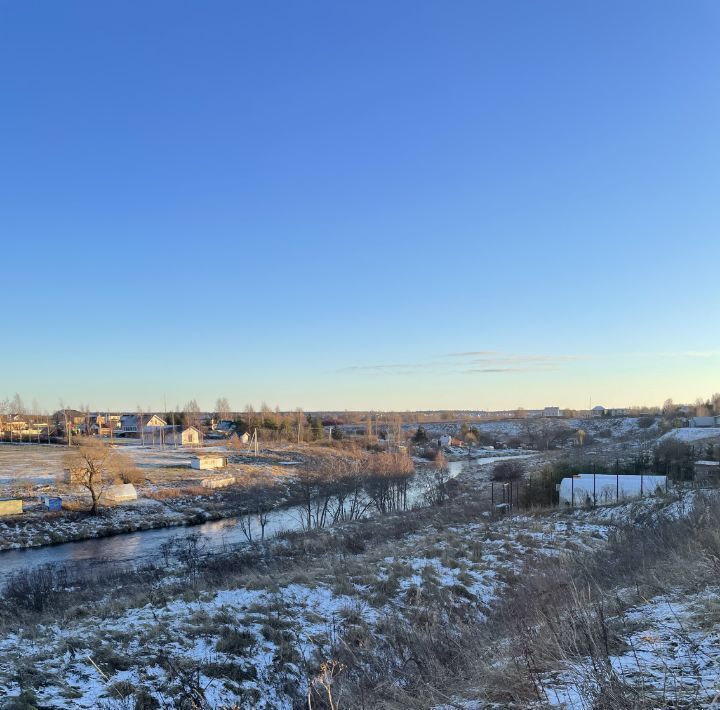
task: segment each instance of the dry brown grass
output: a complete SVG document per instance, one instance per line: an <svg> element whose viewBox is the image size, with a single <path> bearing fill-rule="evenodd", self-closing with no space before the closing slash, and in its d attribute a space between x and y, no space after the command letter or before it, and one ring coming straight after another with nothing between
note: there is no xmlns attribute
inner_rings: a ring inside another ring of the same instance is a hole
<svg viewBox="0 0 720 710"><path fill-rule="evenodd" d="M206 496L213 495L214 491L197 485L182 487L168 487L146 492L145 496L154 500L161 501L191 496Z"/></svg>
<svg viewBox="0 0 720 710"><path fill-rule="evenodd" d="M539 559L530 575L515 579L508 593L486 622L459 614L449 606L442 606L447 595L432 596L432 575L424 580L423 589L408 590L408 601L418 606L414 626L388 620L381 628L383 639L358 661L360 650L354 649L354 660L338 648L338 657L351 668L341 682L349 706L363 709L378 708L397 709L428 708L467 694L471 698L504 707L526 707L532 703L547 704L548 673L583 659L589 669L580 681L593 707L599 710L634 710L665 706L700 707L691 700L682 705L674 690L628 683L614 672L609 660L612 655L626 651L625 640L637 629L623 618L623 610L640 600L671 591L681 594L716 584L720 571L720 504L705 500L688 519L658 521L653 529L628 527L611 539L607 547L597 552ZM717 604L713 601L698 610L698 617L718 619ZM617 589L632 589L635 594L620 598ZM703 688L697 688L697 702L701 703Z"/></svg>

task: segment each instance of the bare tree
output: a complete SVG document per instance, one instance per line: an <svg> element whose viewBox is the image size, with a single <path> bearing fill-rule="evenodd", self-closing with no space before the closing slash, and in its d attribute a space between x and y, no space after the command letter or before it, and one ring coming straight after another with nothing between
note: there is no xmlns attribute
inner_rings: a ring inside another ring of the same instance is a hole
<svg viewBox="0 0 720 710"><path fill-rule="evenodd" d="M107 486L117 481L122 481L134 467L128 458L111 447L101 440L87 437L80 437L65 457L65 465L70 471L73 478L89 492L92 503L90 513L96 516L100 499Z"/></svg>
<svg viewBox="0 0 720 710"><path fill-rule="evenodd" d="M184 417L184 423L186 427L193 426L200 428L200 409L197 400L193 399L186 403L183 409Z"/></svg>
<svg viewBox="0 0 720 710"><path fill-rule="evenodd" d="M520 480L523 476L525 470L524 466L520 461L509 459L510 460L501 461L495 464L492 475L492 480L504 482Z"/></svg>
<svg viewBox="0 0 720 710"><path fill-rule="evenodd" d="M18 393L15 393L14 397L10 403L10 410L13 415L19 414L20 415L25 414L26 410L25 405L22 399Z"/></svg>
<svg viewBox="0 0 720 710"><path fill-rule="evenodd" d="M664 416L668 417L674 414L676 407L672 399L668 397L663 404L662 408L662 412Z"/></svg>
<svg viewBox="0 0 720 710"><path fill-rule="evenodd" d="M225 420L230 419L232 414L230 405L229 400L225 397L221 397L216 400L215 407L215 414L219 420Z"/></svg>
<svg viewBox="0 0 720 710"><path fill-rule="evenodd" d="M710 397L710 401L713 409L713 413L716 415L720 415L720 393L715 393Z"/></svg>
<svg viewBox="0 0 720 710"><path fill-rule="evenodd" d="M695 411L695 416L708 416L710 412L708 407L702 398L698 397L694 403Z"/></svg>
<svg viewBox="0 0 720 710"><path fill-rule="evenodd" d="M436 455L433 464L433 480L425 495L427 502L431 505L443 505L448 498L448 490L447 486L449 478L449 465L441 450Z"/></svg>
<svg viewBox="0 0 720 710"><path fill-rule="evenodd" d="M252 430L256 425L256 417L254 409L252 405L247 404L244 409L248 431Z"/></svg>
<svg viewBox="0 0 720 710"><path fill-rule="evenodd" d="M0 401L0 437L4 432L4 428L3 424L4 422L4 418L9 412L9 399L5 399Z"/></svg>
<svg viewBox="0 0 720 710"><path fill-rule="evenodd" d="M298 407L295 411L295 415L297 434L297 443L300 444L302 440L303 436L303 426L305 422L305 415L302 408Z"/></svg>
<svg viewBox="0 0 720 710"><path fill-rule="evenodd" d="M14 425L13 426L14 417L25 413L25 406L23 401L19 394L16 392L9 405L9 415L10 439L12 442L12 438Z"/></svg>

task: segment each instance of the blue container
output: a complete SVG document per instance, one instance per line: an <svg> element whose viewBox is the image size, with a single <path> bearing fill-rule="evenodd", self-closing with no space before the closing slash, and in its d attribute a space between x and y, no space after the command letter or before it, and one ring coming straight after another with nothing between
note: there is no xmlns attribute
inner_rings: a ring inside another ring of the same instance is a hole
<svg viewBox="0 0 720 710"><path fill-rule="evenodd" d="M43 504L46 510L51 511L60 511L62 508L62 499L59 497L43 497Z"/></svg>

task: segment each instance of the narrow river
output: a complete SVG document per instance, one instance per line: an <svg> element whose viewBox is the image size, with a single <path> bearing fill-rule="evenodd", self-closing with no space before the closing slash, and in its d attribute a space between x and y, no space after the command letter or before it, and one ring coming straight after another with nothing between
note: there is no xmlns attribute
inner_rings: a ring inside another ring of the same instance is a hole
<svg viewBox="0 0 720 710"><path fill-rule="evenodd" d="M50 564L64 564L72 571L89 571L96 567L108 564L118 567L130 567L160 556L163 545L172 539L180 540L194 534L200 535L201 545L208 553L247 543L247 539L238 518L226 519L190 526L172 527L127 533L96 539L90 539L48 546L5 551L0 552L0 571L3 578L22 569L35 568ZM271 538L282 532L302 530L302 511L298 506L271 511L265 530L265 538ZM429 483L429 474L418 473L413 478L408 489L408 503L410 507L424 504L424 495ZM464 469L468 462L464 460L449 462L450 478L457 477ZM473 464L485 465L509 458L522 458L514 456L492 457L472 459ZM259 528L255 520L253 534L255 540L260 538Z"/></svg>

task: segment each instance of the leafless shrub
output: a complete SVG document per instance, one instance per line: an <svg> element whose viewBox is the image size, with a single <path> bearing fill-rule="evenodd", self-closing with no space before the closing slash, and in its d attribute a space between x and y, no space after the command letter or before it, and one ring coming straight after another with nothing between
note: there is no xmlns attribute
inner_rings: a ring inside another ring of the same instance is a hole
<svg viewBox="0 0 720 710"><path fill-rule="evenodd" d="M497 462L493 467L492 480L500 482L517 481L523 478L525 470L524 464L520 461L512 459Z"/></svg>

